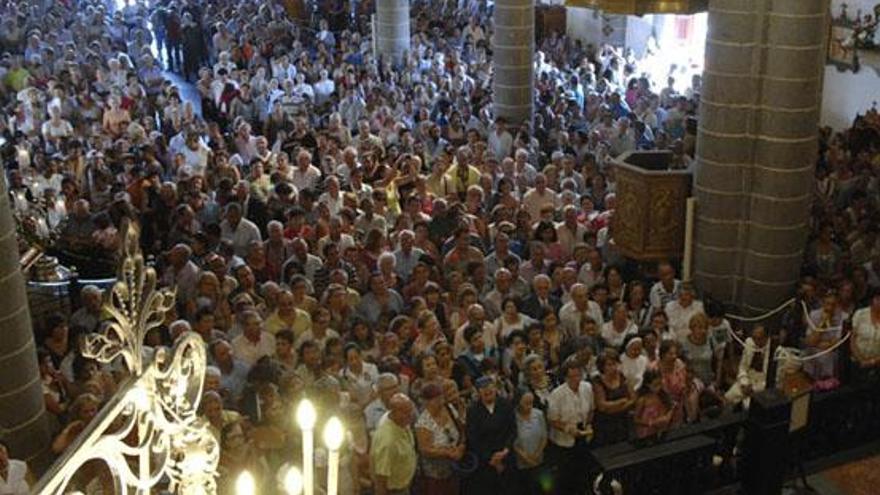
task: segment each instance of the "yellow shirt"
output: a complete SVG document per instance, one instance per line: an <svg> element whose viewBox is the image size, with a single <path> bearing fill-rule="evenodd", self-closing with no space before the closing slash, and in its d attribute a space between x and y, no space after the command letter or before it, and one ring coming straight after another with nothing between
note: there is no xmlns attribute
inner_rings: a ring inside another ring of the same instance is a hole
<svg viewBox="0 0 880 495"><path fill-rule="evenodd" d="M474 185L478 185L480 180L480 171L472 166L467 166L468 172L466 179L463 182L458 175L458 169L459 165L454 165L447 171L446 176L449 183L449 192L459 193L466 192L469 187Z"/></svg>
<svg viewBox="0 0 880 495"><path fill-rule="evenodd" d="M375 475L387 477L387 489L392 490L401 490L409 487L415 473L417 462L417 455L413 435L410 429L401 427L390 418L387 412L381 419L373 437L373 443L371 451L371 459Z"/></svg>
<svg viewBox="0 0 880 495"><path fill-rule="evenodd" d="M265 328L268 333L274 335L283 330L288 329L293 331L295 338L299 338L303 334L311 330L312 324L310 314L300 309L296 308L294 309L296 317L292 325L287 322L280 317L276 309L265 321Z"/></svg>
<svg viewBox="0 0 880 495"><path fill-rule="evenodd" d="M231 424L241 420L241 416L238 412L224 409L221 414L222 426L219 428L209 422L208 429L214 435L218 442L222 442L222 433L221 429Z"/></svg>

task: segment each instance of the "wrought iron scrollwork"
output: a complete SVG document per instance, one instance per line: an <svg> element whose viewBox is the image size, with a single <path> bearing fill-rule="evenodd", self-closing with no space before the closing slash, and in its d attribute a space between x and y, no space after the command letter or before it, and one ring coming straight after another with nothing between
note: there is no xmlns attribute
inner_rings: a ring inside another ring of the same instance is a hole
<svg viewBox="0 0 880 495"><path fill-rule="evenodd" d="M149 493L156 488L165 486L174 493L210 495L216 492L216 475L220 452L217 440L209 430L207 422L198 416L207 360L205 346L200 336L192 332L180 336L173 348L148 349L144 341L147 334L162 323L166 312L174 306L175 291L157 287L155 270L146 265L140 250L138 229L130 223L124 227L125 236L117 281L103 304L109 319L100 332L86 337L83 350L85 356L106 364L121 360L131 376L80 437L56 463L38 487L40 493L66 494L73 477L87 462L100 461L106 464L114 481L115 493L125 495L132 489L137 493Z"/></svg>

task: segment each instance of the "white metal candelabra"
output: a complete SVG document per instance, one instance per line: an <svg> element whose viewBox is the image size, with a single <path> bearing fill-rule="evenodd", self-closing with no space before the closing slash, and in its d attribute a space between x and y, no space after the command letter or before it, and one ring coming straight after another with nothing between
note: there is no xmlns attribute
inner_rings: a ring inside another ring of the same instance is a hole
<svg viewBox="0 0 880 495"><path fill-rule="evenodd" d="M317 419L317 412L310 400L304 399L299 404L296 411L296 421L302 433L303 468L301 472L296 466L290 468L284 477L284 490L290 495L300 495L304 490L304 495L314 495L314 429ZM323 433L324 443L328 450L328 462L326 495L338 495L339 477L340 448L343 442L345 433L343 425L337 417L333 416L326 422ZM236 483L236 489L237 495L256 495L256 482L250 472L244 471L239 476Z"/></svg>

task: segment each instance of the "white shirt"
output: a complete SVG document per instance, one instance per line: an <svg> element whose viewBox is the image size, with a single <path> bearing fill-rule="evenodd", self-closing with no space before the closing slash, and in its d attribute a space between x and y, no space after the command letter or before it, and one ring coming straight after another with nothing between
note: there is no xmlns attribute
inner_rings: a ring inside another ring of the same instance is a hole
<svg viewBox="0 0 880 495"><path fill-rule="evenodd" d="M363 404L365 400L369 398L375 385L377 384L379 373L376 365L363 361L361 373L356 373L348 367L344 370L343 375L347 380L352 398L357 404Z"/></svg>
<svg viewBox="0 0 880 495"><path fill-rule="evenodd" d="M556 421L574 425L581 423L588 424L591 418L594 405L592 385L583 380L579 385L577 392L573 391L568 384L564 383L555 388L551 393L548 400L548 418L551 422ZM576 439L571 435L554 427L550 427L550 440L555 444L562 447L572 447Z"/></svg>
<svg viewBox="0 0 880 495"><path fill-rule="evenodd" d="M179 151L184 157L184 163L191 169L194 174L200 175L204 175L207 168L208 160L210 151L205 144L199 141L198 148L194 151L189 146L185 146Z"/></svg>
<svg viewBox="0 0 880 495"><path fill-rule="evenodd" d="M314 92L316 97L317 103L322 103L329 99L330 95L335 91L335 82L331 79L325 79L318 82L314 84Z"/></svg>
<svg viewBox="0 0 880 495"><path fill-rule="evenodd" d="M649 301L654 311L662 309L670 302L674 300L678 297L681 282L679 280L675 279L673 283L673 288L671 292L666 290L660 281L656 282L651 288L649 295Z"/></svg>
<svg viewBox="0 0 880 495"><path fill-rule="evenodd" d="M313 165L310 165L304 172L299 166L293 167L291 181L296 186L297 190L301 191L308 188L314 188L320 179L321 173L319 169Z"/></svg>
<svg viewBox="0 0 880 495"><path fill-rule="evenodd" d="M676 336L680 343L690 334L689 325L690 319L696 314L704 312L703 302L695 300L686 308L682 307L676 299L666 304L665 308L665 312L668 318L668 325L670 329Z"/></svg>
<svg viewBox="0 0 880 495"><path fill-rule="evenodd" d="M580 312L573 301L567 303L562 306L559 312L559 319L564 332L568 338L579 336L582 323L582 316ZM595 301L589 300L587 307L584 312L586 316L590 316L595 322L598 328L601 328L604 323L601 307Z"/></svg>
<svg viewBox="0 0 880 495"><path fill-rule="evenodd" d="M499 137L498 132L494 130L489 133L488 147L499 161L511 155L513 144L513 137L508 131L504 131Z"/></svg>
<svg viewBox="0 0 880 495"><path fill-rule="evenodd" d="M873 323L871 317L871 308L868 307L857 310L854 314L852 321L852 325L855 341L854 343L860 352L868 358L875 358L880 357L880 324Z"/></svg>
<svg viewBox="0 0 880 495"><path fill-rule="evenodd" d="M453 353L456 358L468 351L468 343L465 339L464 334L467 327L470 326L470 323L465 323L456 330L453 341ZM483 337L484 347L487 351L498 347L497 343L496 334L497 327L490 322L484 321L483 324Z"/></svg>
<svg viewBox="0 0 880 495"><path fill-rule="evenodd" d="M237 336L232 342L235 357L249 366L253 366L262 356L274 356L276 349L276 345L274 336L265 331L261 331L259 341L255 343L246 338L244 334Z"/></svg>
<svg viewBox="0 0 880 495"><path fill-rule="evenodd" d="M28 469L26 463L20 460L10 459L8 462L8 475L6 480L0 478L0 495L27 495L31 492L26 479Z"/></svg>
<svg viewBox="0 0 880 495"><path fill-rule="evenodd" d="M613 321L609 320L602 325L601 330L601 336L608 346L619 348L623 345L624 341L628 335L638 335L638 328L631 320L627 320L627 324L623 332L616 331Z"/></svg>
<svg viewBox="0 0 880 495"><path fill-rule="evenodd" d="M642 386L643 377L648 365L648 359L646 355L641 354L635 358L630 357L624 353L620 355L621 367L621 371L626 379L627 384L632 384L634 390L638 390Z"/></svg>
<svg viewBox="0 0 880 495"><path fill-rule="evenodd" d="M259 229L254 223L242 217L234 231L230 226L228 220L224 219L221 223L221 235L222 239L231 241L233 245L235 254L241 257L245 257L248 251L248 247L251 241L262 241Z"/></svg>

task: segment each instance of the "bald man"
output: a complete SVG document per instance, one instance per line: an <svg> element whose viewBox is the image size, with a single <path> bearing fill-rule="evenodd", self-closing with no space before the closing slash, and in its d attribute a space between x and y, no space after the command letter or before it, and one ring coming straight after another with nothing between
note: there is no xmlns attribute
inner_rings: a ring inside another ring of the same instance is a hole
<svg viewBox="0 0 880 495"><path fill-rule="evenodd" d="M416 417L416 409L412 401L404 393L395 393L389 400L389 410L382 418L373 438L371 456L374 478L374 494L379 495L408 495L415 472L417 463L417 454L413 435L410 428Z"/></svg>

